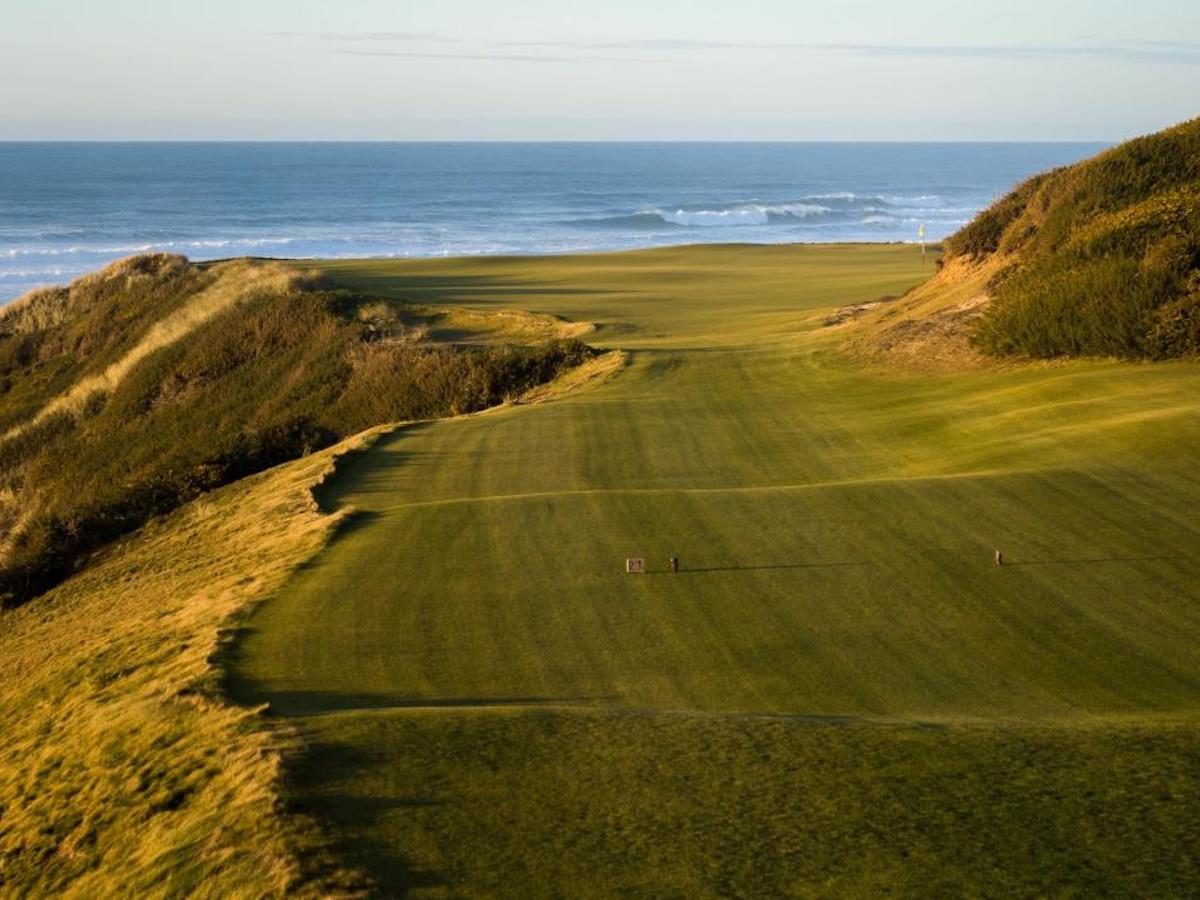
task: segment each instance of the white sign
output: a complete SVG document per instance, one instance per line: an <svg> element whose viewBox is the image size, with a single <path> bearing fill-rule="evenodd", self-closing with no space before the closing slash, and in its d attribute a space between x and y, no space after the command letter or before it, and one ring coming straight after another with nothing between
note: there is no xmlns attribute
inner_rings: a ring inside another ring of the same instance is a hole
<svg viewBox="0 0 1200 900"><path fill-rule="evenodd" d="M626 574L645 574L645 558L626 558Z"/></svg>

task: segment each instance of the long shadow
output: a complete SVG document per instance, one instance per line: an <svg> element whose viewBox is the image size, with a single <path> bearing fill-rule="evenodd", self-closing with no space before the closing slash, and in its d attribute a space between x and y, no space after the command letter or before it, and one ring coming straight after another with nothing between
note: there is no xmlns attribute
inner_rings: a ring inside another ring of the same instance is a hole
<svg viewBox="0 0 1200 900"><path fill-rule="evenodd" d="M1102 557L1080 558L1061 558L1010 562L1006 560L1003 565L1004 568L1013 567L1090 564L1107 563L1116 563L1175 560L1182 557L1171 555L1159 555L1157 556Z"/></svg>
<svg viewBox="0 0 1200 900"><path fill-rule="evenodd" d="M295 566L291 578L320 569L325 563L325 552L360 531L369 527L383 517L382 513L369 510L355 509L340 521L322 551L314 555ZM256 632L257 628L243 623L231 631L231 647L223 651L221 658L227 661L227 666L232 669L237 667L240 658L238 654L244 638ZM277 595L266 598L264 602L271 602L276 599Z"/></svg>
<svg viewBox="0 0 1200 900"><path fill-rule="evenodd" d="M420 709L478 709L517 706L529 707L561 705L583 705L594 704L611 698L592 696L528 696L476 697L415 697L411 695L380 692L349 692L305 690L281 691L243 680L228 683L231 696L240 702L250 704L269 703L271 714L286 717L303 717L342 712L357 711Z"/></svg>
<svg viewBox="0 0 1200 900"><path fill-rule="evenodd" d="M329 815L332 810L340 811L346 819L352 818L353 824L360 827L372 827L386 816L411 810L430 809L449 805L450 801L420 796L365 796L357 794L333 792L323 792L313 795L305 801L297 801L292 805L296 811Z"/></svg>
<svg viewBox="0 0 1200 900"><path fill-rule="evenodd" d="M320 509L325 512L331 512L337 509L348 494L354 493L366 474L412 465L414 456L395 449L412 435L435 425L433 421L408 424L380 437L372 445L347 452L336 461L334 474L314 488L312 493Z"/></svg>
<svg viewBox="0 0 1200 900"><path fill-rule="evenodd" d="M677 574L726 572L749 571L777 570L826 569L835 568L868 567L876 564L869 562L834 562L832 563L806 563L751 565L736 565L701 567L681 567ZM656 570L653 574L676 574L666 571Z"/></svg>
<svg viewBox="0 0 1200 900"><path fill-rule="evenodd" d="M470 275L415 275L353 272L344 274L335 269L327 273L334 282L351 289L383 297L426 304L473 302L491 299L510 305L512 297L571 296L613 295L631 293L628 289L612 288L589 288L574 286L563 282L522 280L504 276Z"/></svg>
<svg viewBox="0 0 1200 900"><path fill-rule="evenodd" d="M355 509L340 522L328 542L327 548L344 541L359 531L369 527L376 521L382 517L382 513L368 510ZM317 554L297 567L298 571L314 568L320 563L321 554Z"/></svg>

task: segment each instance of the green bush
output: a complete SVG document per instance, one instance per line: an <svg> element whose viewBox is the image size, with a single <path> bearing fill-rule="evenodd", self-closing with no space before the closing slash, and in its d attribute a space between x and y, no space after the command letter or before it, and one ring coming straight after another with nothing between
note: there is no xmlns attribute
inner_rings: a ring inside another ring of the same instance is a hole
<svg viewBox="0 0 1200 900"><path fill-rule="evenodd" d="M1030 201L1045 180L1052 176L1048 173L1031 178L980 214L969 224L946 240L944 247L948 256L969 256L973 258L981 258L997 251L1005 234L1016 219L1024 213Z"/></svg>
<svg viewBox="0 0 1200 900"><path fill-rule="evenodd" d="M1088 355L1162 359L1195 354L1194 305L1188 285L1200 269L1200 122L1200 118L1155 135L1131 141L1085 162L1031 179L945 242L948 255L983 259L997 254L1006 267L992 282L993 302L978 326L974 343L989 354L1040 357Z"/></svg>
<svg viewBox="0 0 1200 900"><path fill-rule="evenodd" d="M1146 343L1147 354L1154 359L1163 359L1189 357L1200 357L1200 293L1193 293L1184 298L1159 307L1148 333Z"/></svg>
<svg viewBox="0 0 1200 900"><path fill-rule="evenodd" d="M997 292L997 300L982 321L975 335L976 344L989 353L1000 355L1018 354L1038 358L1085 355L1133 358L1145 356L1147 335L1162 295L1171 291L1172 278L1160 271L1144 271L1136 261L1116 256L1077 265L1070 259L1020 271L1005 281Z"/></svg>

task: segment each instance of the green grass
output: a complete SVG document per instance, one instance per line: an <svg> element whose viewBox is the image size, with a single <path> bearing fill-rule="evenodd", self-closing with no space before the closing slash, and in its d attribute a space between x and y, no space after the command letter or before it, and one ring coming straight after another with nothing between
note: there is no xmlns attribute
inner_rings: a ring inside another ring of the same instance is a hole
<svg viewBox="0 0 1200 900"><path fill-rule="evenodd" d="M316 719L307 728L316 748L297 773L308 787L307 805L344 833L348 860L375 870L385 894L607 897L1043 896L1072 890L1079 896L1189 896L1200 874L1195 853L1200 751L1193 726L967 727L896 726L694 715L595 713L428 712Z"/></svg>
<svg viewBox="0 0 1200 900"><path fill-rule="evenodd" d="M344 467L326 500L355 507L359 517L250 621L236 653L232 690L243 699L268 700L308 736L311 748L293 771L296 801L323 814L351 857L377 877L383 894L708 896L801 894L1176 894L1194 879L1200 836L1194 751L1200 695L1200 480L1193 453L1200 436L1200 368L1187 364L1070 363L915 376L861 368L838 352L844 332L819 329L829 308L901 291L921 278L920 258L910 247L693 248L580 258L328 264L328 274L355 291L481 310L521 308L597 323L589 343L628 350L631 362L617 378L556 402L403 429ZM647 556L653 572L642 578L621 574L626 556ZM679 576L664 572L671 554L684 561ZM991 565L997 547L1011 564Z"/></svg>

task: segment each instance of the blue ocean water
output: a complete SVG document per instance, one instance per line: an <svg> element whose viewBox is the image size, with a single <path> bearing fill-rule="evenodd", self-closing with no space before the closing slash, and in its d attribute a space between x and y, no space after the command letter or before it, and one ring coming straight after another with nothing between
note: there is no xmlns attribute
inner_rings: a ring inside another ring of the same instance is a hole
<svg viewBox="0 0 1200 900"><path fill-rule="evenodd" d="M1103 149L1099 144L476 144L285 143L149 144L0 143L0 299L10 299L37 285L63 282L121 256L153 250L176 252L198 259L252 256L335 258L558 253L711 242L914 241L923 223L931 240L946 236L1025 176L1077 160Z"/></svg>

